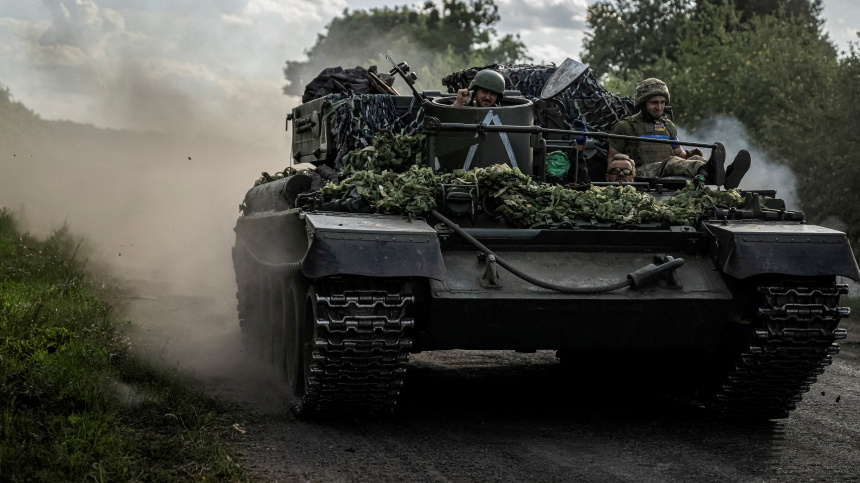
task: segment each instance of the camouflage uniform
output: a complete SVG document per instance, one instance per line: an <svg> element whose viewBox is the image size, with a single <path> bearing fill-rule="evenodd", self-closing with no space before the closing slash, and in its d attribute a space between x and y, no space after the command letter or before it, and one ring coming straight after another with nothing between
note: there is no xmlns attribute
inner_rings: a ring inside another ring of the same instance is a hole
<svg viewBox="0 0 860 483"><path fill-rule="evenodd" d="M637 168L637 176L648 178L664 177L671 176L682 176L690 178L695 177L699 169L707 164L707 160L701 156L693 155L686 159L681 158L676 156L672 156L659 163L652 163Z"/></svg>
<svg viewBox="0 0 860 483"><path fill-rule="evenodd" d="M609 146L618 152L630 156L636 163L637 176L646 177L683 176L692 178L708 161L700 156L691 156L685 159L672 155L673 151L678 145L616 139L609 139ZM665 140L677 140L677 130L674 124L665 116L650 122L645 120L642 109L639 113L624 118L615 125L611 132L615 134ZM669 103L669 92L664 82L652 78L641 82L636 89L635 100L636 106L641 106L652 97L662 94Z"/></svg>

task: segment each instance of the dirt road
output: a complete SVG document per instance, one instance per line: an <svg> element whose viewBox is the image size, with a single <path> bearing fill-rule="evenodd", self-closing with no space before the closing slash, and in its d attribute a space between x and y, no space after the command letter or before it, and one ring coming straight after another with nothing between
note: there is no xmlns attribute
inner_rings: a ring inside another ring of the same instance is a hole
<svg viewBox="0 0 860 483"><path fill-rule="evenodd" d="M208 393L231 405L224 419L238 424L245 434L236 433L236 442L255 481L606 481L860 481L860 323L841 324L852 331L834 362L788 420L754 423L727 422L713 419L695 401L639 378L626 377L623 370L589 374L562 369L551 351L532 354L454 351L413 355L398 411L383 420L299 422L288 413L289 398L271 371L243 354L231 299L159 296L130 300L129 313L132 320L145 322L132 336L141 352L191 372Z"/></svg>

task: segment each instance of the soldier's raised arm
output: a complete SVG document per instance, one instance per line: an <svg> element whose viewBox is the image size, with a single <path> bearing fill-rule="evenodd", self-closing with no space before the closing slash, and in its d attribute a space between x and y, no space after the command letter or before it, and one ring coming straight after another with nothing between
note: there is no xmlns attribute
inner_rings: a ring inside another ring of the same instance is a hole
<svg viewBox="0 0 860 483"><path fill-rule="evenodd" d="M464 88L465 89L458 89L457 96L453 104L454 107L462 107L469 100L470 94L469 90Z"/></svg>

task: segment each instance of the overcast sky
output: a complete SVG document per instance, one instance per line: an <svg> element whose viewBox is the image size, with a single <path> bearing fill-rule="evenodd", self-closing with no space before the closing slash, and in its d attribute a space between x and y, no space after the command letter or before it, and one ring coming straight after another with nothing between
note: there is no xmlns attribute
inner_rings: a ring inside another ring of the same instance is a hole
<svg viewBox="0 0 860 483"><path fill-rule="evenodd" d="M45 118L91 123L103 127L227 135L262 142L281 139L284 115L298 100L279 93L284 81L281 71L284 61L300 59L327 22L344 10L405 3L374 0L0 0L0 79L18 99ZM566 57L578 58L584 33L586 6L596 0L496 0L502 20L498 26L499 33L519 32L534 60L560 63ZM860 28L860 11L851 0L825 0L824 16L832 39L844 50Z"/></svg>

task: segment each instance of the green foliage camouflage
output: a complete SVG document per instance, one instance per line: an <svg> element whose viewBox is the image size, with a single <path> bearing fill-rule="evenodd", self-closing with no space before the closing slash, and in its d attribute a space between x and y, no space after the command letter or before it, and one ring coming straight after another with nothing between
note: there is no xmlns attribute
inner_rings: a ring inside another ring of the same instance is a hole
<svg viewBox="0 0 860 483"><path fill-rule="evenodd" d="M381 131L374 135L371 146L351 151L343 160L341 172L348 174L364 170L368 170L380 172L385 170L401 173L413 165L422 165L424 158L425 135L415 135L395 134L390 131Z"/></svg>
<svg viewBox="0 0 860 483"><path fill-rule="evenodd" d="M360 171L337 185L328 182L322 189L323 194L336 198L361 197L378 212L387 214L424 213L437 208L436 200L441 196L441 184L455 184L476 185L482 193L488 193L498 206L495 211L505 216L507 220L519 227L529 227L550 217L555 223L580 219L620 223L644 223L665 222L673 224L695 226L706 214L706 210L715 206L726 207L739 207L743 199L737 190L717 191L690 182L666 201L658 202L647 193L641 193L629 186L592 187L584 191L570 189L560 185L540 185L516 168L500 165L468 171L461 170L437 175L431 169L412 165L403 174L387 171L377 172L369 170Z"/></svg>
<svg viewBox="0 0 860 483"><path fill-rule="evenodd" d="M357 196L362 198L374 208L376 212L389 214L410 213L423 213L436 208L436 201L439 179L430 168L421 168L417 166L411 166L408 170L402 173L396 173L391 171L377 172L367 170L358 172L338 185L327 183L322 189L323 194L343 199L352 196Z"/></svg>

